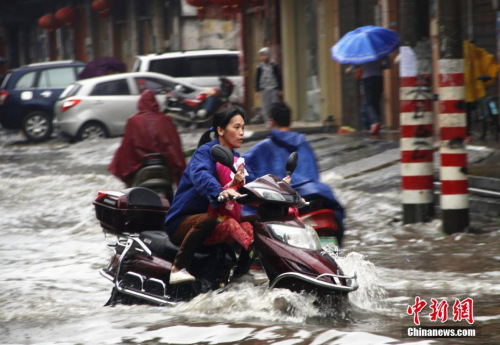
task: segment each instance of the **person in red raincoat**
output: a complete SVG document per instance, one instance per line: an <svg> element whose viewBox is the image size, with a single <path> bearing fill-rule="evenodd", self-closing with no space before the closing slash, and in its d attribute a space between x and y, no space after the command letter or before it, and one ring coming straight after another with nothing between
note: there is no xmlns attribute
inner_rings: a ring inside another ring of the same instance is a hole
<svg viewBox="0 0 500 345"><path fill-rule="evenodd" d="M129 187L132 183L135 174L141 167L145 155L151 153L161 153L164 157L166 163L172 172L173 182L178 184L186 165L180 139L175 126L169 117L159 111L159 106L153 91L146 90L142 93L138 103L139 112L128 119L121 145L116 152L111 163L108 168L111 173L120 179Z"/></svg>

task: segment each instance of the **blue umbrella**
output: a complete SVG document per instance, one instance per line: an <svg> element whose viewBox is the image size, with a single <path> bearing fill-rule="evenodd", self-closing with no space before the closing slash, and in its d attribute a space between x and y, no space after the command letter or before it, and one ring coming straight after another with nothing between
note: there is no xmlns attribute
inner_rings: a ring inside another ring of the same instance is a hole
<svg viewBox="0 0 500 345"><path fill-rule="evenodd" d="M343 64L362 64L368 62L375 61L383 57L388 55L399 47L399 35L393 31L386 28L375 26L363 26L347 33L331 48L332 58Z"/></svg>

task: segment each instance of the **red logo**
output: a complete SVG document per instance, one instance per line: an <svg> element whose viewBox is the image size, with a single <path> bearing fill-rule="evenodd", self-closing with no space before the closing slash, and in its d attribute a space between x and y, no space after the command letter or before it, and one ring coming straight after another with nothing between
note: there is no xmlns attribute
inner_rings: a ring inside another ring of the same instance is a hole
<svg viewBox="0 0 500 345"><path fill-rule="evenodd" d="M455 299L452 309L453 309L453 321L458 322L465 320L470 324L474 324L473 311L473 301L470 297L463 300ZM447 301L443 300L439 302L435 299L431 297L431 303L429 306L432 311L428 314L431 322L437 322L439 319L441 323L445 323L448 319L448 313L449 305ZM407 315L413 315L413 320L416 325L420 325L419 315L427 305L426 301L422 300L417 296L413 305L409 305L407 309Z"/></svg>
<svg viewBox="0 0 500 345"><path fill-rule="evenodd" d="M425 301L419 299L421 298L417 296L415 299L415 304L411 306L408 306L407 311L408 315L414 315L414 322L416 325L420 325L419 316L419 314L422 310L427 304Z"/></svg>

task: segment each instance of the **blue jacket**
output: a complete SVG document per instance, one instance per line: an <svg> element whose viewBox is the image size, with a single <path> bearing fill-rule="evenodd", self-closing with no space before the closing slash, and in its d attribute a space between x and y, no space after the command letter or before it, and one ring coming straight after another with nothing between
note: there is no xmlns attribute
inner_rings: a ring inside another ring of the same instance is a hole
<svg viewBox="0 0 500 345"><path fill-rule="evenodd" d="M269 138L255 145L244 155L245 163L252 171L254 176L258 177L270 173L282 178L286 176L286 162L290 154L294 151L298 153L298 164L296 169L291 176L292 180L292 187L299 192L302 197L306 198L314 196L320 196L332 202L335 206L341 207L334 195L330 187L320 182L318 169L315 155L310 145L305 138L305 135L296 132L288 131L280 131L273 129Z"/></svg>
<svg viewBox="0 0 500 345"><path fill-rule="evenodd" d="M223 189L218 179L216 169L216 164L211 155L211 150L214 145L219 144L219 140L216 139L203 145L196 150L183 174L170 209L166 218L166 230L169 235L173 233L184 219L192 215L206 213L211 202L215 208L218 206L217 197ZM239 154L233 150L233 154L239 158Z"/></svg>

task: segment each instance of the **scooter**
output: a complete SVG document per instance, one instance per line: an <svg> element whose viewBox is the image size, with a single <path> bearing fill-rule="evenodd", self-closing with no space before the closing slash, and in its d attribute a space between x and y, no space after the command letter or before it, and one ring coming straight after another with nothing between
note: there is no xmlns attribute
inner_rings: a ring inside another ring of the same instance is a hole
<svg viewBox="0 0 500 345"><path fill-rule="evenodd" d="M170 202L172 201L174 192L173 189L172 174L170 168L168 167L162 154L158 153L145 154L141 168L136 173L132 183L132 187L144 187L152 190L164 197Z"/></svg>
<svg viewBox="0 0 500 345"><path fill-rule="evenodd" d="M169 285L169 276L178 247L173 244L163 230L163 221L169 207L169 202L150 190L138 187L118 192L100 192L94 203L97 217L105 233L116 235L119 241L111 247L114 252L107 267L100 270L101 275L113 283L113 290L108 304L146 302L159 305L174 305L181 301L187 301L201 293L223 288L233 280L232 269L238 259L233 248L225 244L204 247L196 253L190 271L197 279L192 283ZM269 288L284 288L297 292L304 291L315 294L321 299L345 301L350 293L358 288L357 275L346 276L331 256L323 250L318 236L315 230L301 221L294 210L302 201L300 195L286 183L276 176L268 174L242 186L239 191L243 196L236 201L257 207L257 219L254 223L254 249L258 255L269 281ZM231 168L234 160L232 152L217 144L212 151L213 159ZM297 156L292 154L287 163L287 171L293 172L297 163Z"/></svg>
<svg viewBox="0 0 500 345"><path fill-rule="evenodd" d="M234 89L234 85L228 78L220 77L220 87L208 89L201 92L192 99L185 97L182 85L177 85L173 92L167 95L166 99L164 112L173 119L186 125L199 124L204 124L211 120L213 113L223 105L229 103L229 99Z"/></svg>

